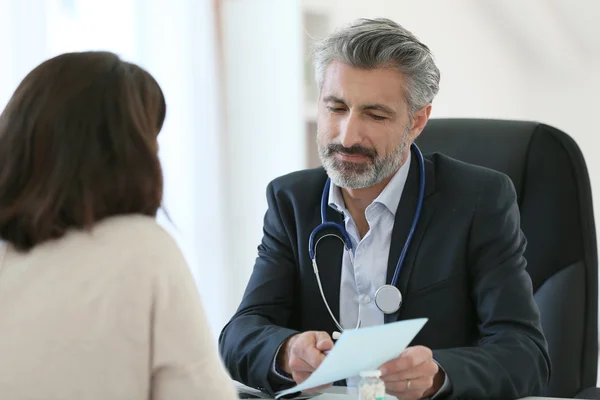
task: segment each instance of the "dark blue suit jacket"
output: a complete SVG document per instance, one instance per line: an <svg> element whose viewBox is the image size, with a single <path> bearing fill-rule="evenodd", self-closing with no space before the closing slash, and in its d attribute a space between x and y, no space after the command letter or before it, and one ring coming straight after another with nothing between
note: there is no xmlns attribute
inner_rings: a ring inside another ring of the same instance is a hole
<svg viewBox="0 0 600 400"><path fill-rule="evenodd" d="M514 187L508 177L498 172L464 163L439 154L425 157L426 185L422 215L399 278L398 286L404 298L400 312L394 316L386 316L386 321L424 317L430 319L411 344L427 346L433 350L435 360L444 368L452 384L451 398L509 399L538 394L549 380L550 361L523 253L527 242L520 228L520 219ZM327 176L322 168L297 172L275 179L267 188L268 209L264 221L264 234L254 269L239 309L222 331L219 341L221 354L230 373L235 380L271 393L281 388L270 372L277 349L286 338L299 331L316 330L331 332L337 330L321 298L308 253L308 239L311 232L320 222L320 199ZM389 254L387 283L391 280L398 258L411 224L418 193L418 164L414 156L408 178L396 215ZM338 314L342 251L342 243L334 238L325 238L319 243L318 262L324 292L333 311ZM342 215L329 208L327 217L331 221L343 222Z"/></svg>

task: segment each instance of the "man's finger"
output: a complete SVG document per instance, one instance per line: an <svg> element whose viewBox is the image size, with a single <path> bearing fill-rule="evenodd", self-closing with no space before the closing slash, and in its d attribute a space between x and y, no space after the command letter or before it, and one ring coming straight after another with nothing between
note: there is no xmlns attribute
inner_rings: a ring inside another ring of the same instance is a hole
<svg viewBox="0 0 600 400"><path fill-rule="evenodd" d="M399 399L410 398L420 398L425 391L431 386L432 382L432 378L424 378L420 378L408 381L408 380L397 382L390 383L386 383L386 393L398 397Z"/></svg>
<svg viewBox="0 0 600 400"><path fill-rule="evenodd" d="M402 371L412 369L425 362L432 359L432 353L430 349L422 346L408 347L400 356L384 364L379 368L382 373L382 377Z"/></svg>
<svg viewBox="0 0 600 400"><path fill-rule="evenodd" d="M302 348L298 354L299 357L314 369L315 369L321 364L325 357L325 355L314 347L306 347Z"/></svg>
<svg viewBox="0 0 600 400"><path fill-rule="evenodd" d="M293 355L290 359L289 363L289 367L292 372L312 373L315 369L300 357Z"/></svg>
<svg viewBox="0 0 600 400"><path fill-rule="evenodd" d="M439 366L433 361L431 360L418 365L414 368L407 369L397 372L391 372L385 375L386 376L382 375L382 380L387 383L388 382L396 382L409 380L413 380L421 377L428 376L433 377L439 370Z"/></svg>
<svg viewBox="0 0 600 400"><path fill-rule="evenodd" d="M429 348L422 346L412 346L414 347L409 347L405 349L401 356L407 357L411 357L415 359L417 365L423 362L433 358L433 353Z"/></svg>
<svg viewBox="0 0 600 400"><path fill-rule="evenodd" d="M293 380L298 384L299 384L305 381L311 374L312 373L300 372L293 372L292 375Z"/></svg>
<svg viewBox="0 0 600 400"><path fill-rule="evenodd" d="M416 365L415 360L408 357L403 357L402 355L386 363L379 368L382 378L384 378L390 375L396 374L400 372L409 370L413 369Z"/></svg>
<svg viewBox="0 0 600 400"><path fill-rule="evenodd" d="M328 333L319 331L320 332L315 332L315 336L316 348L320 351L322 352L327 351L332 349L334 344L331 338Z"/></svg>

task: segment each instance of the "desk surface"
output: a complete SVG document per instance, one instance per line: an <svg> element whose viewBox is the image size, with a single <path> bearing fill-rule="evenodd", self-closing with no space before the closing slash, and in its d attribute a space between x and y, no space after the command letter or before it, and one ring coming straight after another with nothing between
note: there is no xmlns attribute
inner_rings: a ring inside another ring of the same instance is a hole
<svg viewBox="0 0 600 400"><path fill-rule="evenodd" d="M310 398L316 400L357 400L357 389L355 388L341 387L335 386L326 390L324 393L312 395ZM250 393L260 394L260 397L264 399L270 399L265 394L253 389L247 387L236 382L239 391L241 389ZM557 399L559 398L539 397L526 397L519 400L544 400ZM388 400L397 400L394 396L386 396ZM301 396L301 398L306 398L308 397Z"/></svg>
<svg viewBox="0 0 600 400"><path fill-rule="evenodd" d="M325 391L327 392L317 396L313 399L324 400L344 400L357 399L357 392L356 388L338 387L333 387ZM536 397L527 397L519 400L545 400L556 399L558 398ZM390 400L392 399L397 400L394 396L385 396Z"/></svg>

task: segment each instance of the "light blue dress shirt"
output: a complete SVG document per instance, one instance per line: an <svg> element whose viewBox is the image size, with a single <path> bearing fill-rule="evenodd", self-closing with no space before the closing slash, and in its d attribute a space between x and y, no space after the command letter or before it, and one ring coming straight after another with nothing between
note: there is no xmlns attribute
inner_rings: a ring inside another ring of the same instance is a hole
<svg viewBox="0 0 600 400"><path fill-rule="evenodd" d="M411 151L407 160L395 174L380 194L365 210L365 216L369 226L369 230L361 240L358 229L350 213L346 208L340 188L334 185L330 186L328 205L338 212L343 214L345 227L352 241L354 264L351 262L349 253L344 251L342 265L339 309L340 323L344 329L353 329L357 326L358 316L360 312L361 327L380 325L384 324L384 314L376 305L374 299L376 291L386 283L387 270L391 238L397 209L408 177L411 161ZM434 398L443 394L450 390L450 383L447 375L444 384ZM357 386L360 377L347 378L347 386Z"/></svg>
<svg viewBox="0 0 600 400"><path fill-rule="evenodd" d="M351 261L349 252L344 251L342 262L340 297L340 308L339 313L341 326L345 329L355 329L360 311L361 327L380 325L384 324L384 313L376 306L374 299L376 291L382 286L386 284L387 266L392 233L397 209L408 175L410 164L410 151L408 159L396 173L380 194L365 210L366 219L369 225L369 230L361 240L356 224L345 205L340 188L334 185L330 186L328 205L343 214L345 226L353 245L354 266Z"/></svg>

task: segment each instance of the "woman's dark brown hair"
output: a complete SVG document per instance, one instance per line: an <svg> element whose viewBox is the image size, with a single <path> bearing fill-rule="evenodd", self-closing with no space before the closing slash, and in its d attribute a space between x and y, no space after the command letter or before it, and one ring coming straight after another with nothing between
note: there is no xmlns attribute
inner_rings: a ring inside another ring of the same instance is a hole
<svg viewBox="0 0 600 400"><path fill-rule="evenodd" d="M158 156L157 136L162 127L166 111L164 96L158 84L150 74L136 65L122 61L117 55L109 52L82 52L63 54L44 62L27 75L16 90L0 117L0 238L11 243L19 250L26 250L50 239L59 238L69 229L90 229L95 222L111 216L136 213L155 216L162 199L162 172Z"/></svg>

